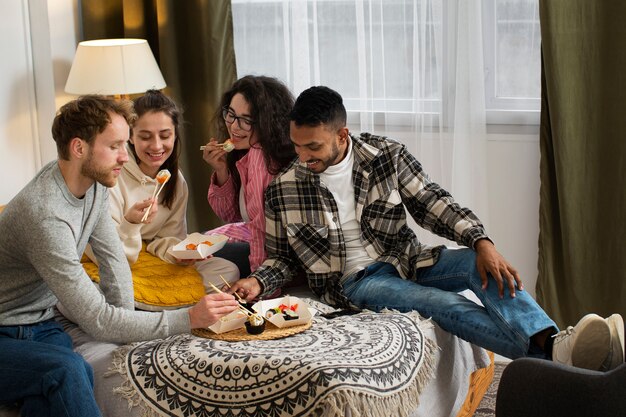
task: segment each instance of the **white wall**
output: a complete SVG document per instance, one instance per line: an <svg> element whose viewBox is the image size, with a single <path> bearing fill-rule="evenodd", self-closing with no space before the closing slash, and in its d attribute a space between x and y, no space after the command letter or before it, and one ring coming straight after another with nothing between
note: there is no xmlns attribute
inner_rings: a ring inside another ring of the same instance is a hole
<svg viewBox="0 0 626 417"><path fill-rule="evenodd" d="M56 109L71 98L63 94L63 88L75 50L76 40L74 18L76 0L16 0L4 1L0 15L0 53L3 58L0 64L0 75L3 81L0 85L0 145L3 150L0 154L0 163L6 175L5 180L0 183L0 203L6 203L29 181L44 164L56 158L56 148L49 131Z"/></svg>
<svg viewBox="0 0 626 417"><path fill-rule="evenodd" d="M6 173L11 173L9 181L2 181L0 187L0 203L6 202L16 194L37 171L42 163L55 157L49 127L55 109L73 97L62 92L77 43L76 0L22 0L3 2L3 11L0 15L1 52L3 57L12 57L1 62L0 71L3 81L0 85L0 145L4 151L0 153L0 161ZM516 126L501 127L491 126L488 130L488 145L489 233L502 253L520 272L526 288L534 295L537 272L539 186L539 156L538 127L531 128ZM32 41L28 23L31 16L37 21ZM47 13L48 22L42 22L41 12ZM41 38L49 38L49 45L42 45ZM36 58L31 58L34 41ZM36 90L41 97L38 103L35 99ZM34 10L29 16L29 8ZM53 98L48 97L51 90Z"/></svg>
<svg viewBox="0 0 626 417"><path fill-rule="evenodd" d="M499 250L519 272L526 288L534 297L538 271L539 201L539 190L540 186L539 169L540 156L538 126L527 128L515 126L510 128L511 132L488 133L488 177L490 228L488 232Z"/></svg>
<svg viewBox="0 0 626 417"><path fill-rule="evenodd" d="M35 96L35 85L32 55L32 45L29 28L29 10L27 1L3 2L0 24L1 53L0 72L2 79L0 86L0 145L2 149L0 153L0 164L4 174L0 186L0 202L6 202L16 194L41 166Z"/></svg>

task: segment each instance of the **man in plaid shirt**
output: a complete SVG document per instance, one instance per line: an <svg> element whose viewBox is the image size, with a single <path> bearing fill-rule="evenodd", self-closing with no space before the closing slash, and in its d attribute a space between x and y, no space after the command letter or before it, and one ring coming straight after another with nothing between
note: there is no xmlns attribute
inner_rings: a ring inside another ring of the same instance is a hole
<svg viewBox="0 0 626 417"><path fill-rule="evenodd" d="M268 259L247 278L237 282L231 289L250 301L261 294L269 294L290 281L300 267L305 272L311 289L324 301L334 306L379 311L386 308L404 311L417 310L422 316L430 317L444 329L468 341L509 358L536 356L591 369L609 369L624 361L623 320L618 314L605 319L594 314L587 315L573 328L559 332L556 325L524 290L518 273L495 248L479 220L469 209L460 207L449 193L428 178L420 164L402 144L387 138L369 134L351 135L346 126L346 112L340 95L327 87L311 87L299 96L291 113L290 134L299 158L267 187L265 207ZM467 247L462 249L424 246L405 222L407 210L420 227ZM470 288L484 305L479 305L457 293Z"/></svg>

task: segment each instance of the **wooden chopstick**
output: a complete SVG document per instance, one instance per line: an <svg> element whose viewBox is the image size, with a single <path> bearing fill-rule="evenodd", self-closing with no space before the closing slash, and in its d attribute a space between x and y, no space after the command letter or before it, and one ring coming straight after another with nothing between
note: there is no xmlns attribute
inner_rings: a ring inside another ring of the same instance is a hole
<svg viewBox="0 0 626 417"><path fill-rule="evenodd" d="M223 149L226 144L224 143L218 143L213 146L220 147ZM200 150L204 151L207 147L206 145L202 145L201 147L200 145Z"/></svg>
<svg viewBox="0 0 626 417"><path fill-rule="evenodd" d="M158 198L158 197L160 193L164 188L164 187L167 182L166 180L165 182L161 183L157 183L152 199ZM146 211L144 215L141 220L142 223L146 220L149 215L151 209L153 205L152 203L151 203L146 210Z"/></svg>
<svg viewBox="0 0 626 417"><path fill-rule="evenodd" d="M145 221L149 214L152 204L150 204L146 210L141 220L141 224L142 223ZM159 185L161 185L161 184L157 182L157 183L155 186L151 199L154 199L159 189Z"/></svg>
<svg viewBox="0 0 626 417"><path fill-rule="evenodd" d="M222 275L220 275L220 277L224 283L225 283L228 288L231 288L230 284L224 279ZM244 300L240 297L238 293L234 292L233 294L237 297L240 302L245 302L245 300Z"/></svg>
<svg viewBox="0 0 626 417"><path fill-rule="evenodd" d="M251 311L244 307L240 304L238 304L239 309L243 312L247 314L249 316L256 314L256 313L251 312ZM223 291L222 291L210 282L209 283L209 284L215 291L219 293L223 293Z"/></svg>

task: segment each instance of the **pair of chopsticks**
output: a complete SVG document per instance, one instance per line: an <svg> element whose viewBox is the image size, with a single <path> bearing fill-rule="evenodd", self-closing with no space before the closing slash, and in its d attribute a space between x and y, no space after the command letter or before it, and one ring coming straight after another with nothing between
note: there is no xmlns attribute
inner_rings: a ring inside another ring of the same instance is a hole
<svg viewBox="0 0 626 417"><path fill-rule="evenodd" d="M152 199L158 198L158 196L171 176L169 170L162 170L156 175L157 183L153 192ZM141 220L142 224L148 217L153 204L151 203L146 210ZM161 183L160 178L165 178Z"/></svg>
<svg viewBox="0 0 626 417"><path fill-rule="evenodd" d="M213 146L215 146L223 149L226 144L227 143L218 143ZM203 145L201 147L200 145L200 150L204 150L209 146Z"/></svg>
<svg viewBox="0 0 626 417"><path fill-rule="evenodd" d="M247 316L251 316L257 314L257 313L251 311L246 308L240 304L238 304L240 311L244 312ZM223 291L222 291L209 281L209 285L213 288L213 290L219 293L223 293ZM233 294L238 298L239 302L246 302L236 293ZM229 288L231 288L227 281L220 275L220 277L225 283Z"/></svg>

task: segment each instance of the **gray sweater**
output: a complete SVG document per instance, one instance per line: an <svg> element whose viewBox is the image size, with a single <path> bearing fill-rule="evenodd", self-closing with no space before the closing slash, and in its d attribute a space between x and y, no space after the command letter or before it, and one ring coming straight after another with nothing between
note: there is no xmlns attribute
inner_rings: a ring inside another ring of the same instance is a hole
<svg viewBox="0 0 626 417"><path fill-rule="evenodd" d="M95 183L81 200L73 196L66 185L57 162L55 161L46 165L36 176L6 207L0 215L0 326L26 325L53 318L53 308L59 300L70 317L85 331L96 339L114 342L128 342L159 338L190 331L188 309L159 312L146 312L134 311L133 292L131 273L118 235L109 213L108 192L105 186ZM88 242L99 262L100 290L93 284L79 261Z"/></svg>

